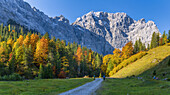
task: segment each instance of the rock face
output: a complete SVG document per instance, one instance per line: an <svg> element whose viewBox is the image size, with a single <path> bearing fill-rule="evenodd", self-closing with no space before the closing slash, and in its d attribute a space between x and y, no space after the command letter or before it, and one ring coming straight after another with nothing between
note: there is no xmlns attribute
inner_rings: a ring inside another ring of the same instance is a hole
<svg viewBox="0 0 170 95"><path fill-rule="evenodd" d="M101 54L105 54L112 53L115 47L116 48L122 48L127 42L132 40L133 42L140 38L142 39L142 42L148 43L151 41L151 37L153 32L160 32L154 23L155 22L149 21L146 23L144 19L137 21L134 20L124 13L118 13L112 14L114 13L98 12L91 12L79 18L71 25L69 24L69 20L67 19L63 16L57 16L53 18L49 17L34 7L32 9L31 7L28 3L23 1L24 0L0 0L0 23L8 24L6 23L10 19L11 19L17 22L18 24L23 25L30 29L34 29L38 31L43 34L45 34L45 32L49 32L50 35L60 39L62 40L66 40L66 42L74 42L74 41L81 45L91 49Z"/></svg>
<svg viewBox="0 0 170 95"><path fill-rule="evenodd" d="M122 48L127 42L132 41L133 43L140 38L142 42L146 44L150 44L153 32L160 33L157 27L154 23L153 21L148 21L146 24L145 19L142 18L141 20L137 21L134 20L125 13L116 13L98 12L93 12L93 11L79 18L73 23L73 25L82 27L102 37L107 41L115 48Z"/></svg>

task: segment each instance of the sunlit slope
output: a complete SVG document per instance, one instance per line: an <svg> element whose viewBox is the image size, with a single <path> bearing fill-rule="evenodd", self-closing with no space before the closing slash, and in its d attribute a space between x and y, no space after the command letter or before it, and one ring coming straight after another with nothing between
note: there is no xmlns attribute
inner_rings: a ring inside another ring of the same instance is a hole
<svg viewBox="0 0 170 95"><path fill-rule="evenodd" d="M165 46L160 46L156 48L152 49L147 52L148 54L143 57L142 58L138 60L133 63L130 64L124 68L120 70L112 76L110 77L119 78L124 78L128 76L137 75L138 75L144 72L145 71L150 69L154 67L160 63L164 59L170 55L170 46L163 45Z"/></svg>
<svg viewBox="0 0 170 95"><path fill-rule="evenodd" d="M152 75L153 77L153 73L155 70L156 74L156 78L157 77L160 79L170 78L170 66L169 59L170 61L170 56L168 56L168 57L164 59L164 60L154 67L144 72L139 76L142 76L140 77L151 78ZM164 73L164 77L163 75Z"/></svg>

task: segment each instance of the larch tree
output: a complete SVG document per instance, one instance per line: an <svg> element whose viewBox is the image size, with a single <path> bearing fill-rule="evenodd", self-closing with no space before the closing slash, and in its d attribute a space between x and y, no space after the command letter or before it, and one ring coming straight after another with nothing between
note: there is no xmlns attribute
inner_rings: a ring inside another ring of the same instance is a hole
<svg viewBox="0 0 170 95"><path fill-rule="evenodd" d="M28 48L30 43L30 37L27 35L23 42L24 46Z"/></svg>
<svg viewBox="0 0 170 95"><path fill-rule="evenodd" d="M47 63L48 53L48 40L43 37L42 37L38 43L37 43L35 55L34 54L35 58L36 62L37 60L38 65L42 64L46 64Z"/></svg>
<svg viewBox="0 0 170 95"><path fill-rule="evenodd" d="M32 34L30 39L30 43L32 48L32 51L35 52L36 43L38 42L39 38L40 37L36 34Z"/></svg>
<svg viewBox="0 0 170 95"><path fill-rule="evenodd" d="M21 47L22 43L23 45L24 38L21 34L17 40L17 41Z"/></svg>
<svg viewBox="0 0 170 95"><path fill-rule="evenodd" d="M133 45L131 41L127 43L122 49L122 54L123 52L122 58L125 59L129 58L133 53Z"/></svg>
<svg viewBox="0 0 170 95"><path fill-rule="evenodd" d="M77 58L76 58L78 62L78 74L80 74L80 66L82 58L82 50L80 45L77 50L77 55L76 53Z"/></svg>

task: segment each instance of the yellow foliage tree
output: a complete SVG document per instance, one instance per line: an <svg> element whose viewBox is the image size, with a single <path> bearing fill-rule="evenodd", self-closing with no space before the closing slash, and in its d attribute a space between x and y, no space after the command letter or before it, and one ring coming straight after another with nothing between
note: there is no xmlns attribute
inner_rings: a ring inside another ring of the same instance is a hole
<svg viewBox="0 0 170 95"><path fill-rule="evenodd" d="M80 62L82 59L82 50L80 46L79 46L77 50L76 58L78 62L78 73L80 73Z"/></svg>
<svg viewBox="0 0 170 95"><path fill-rule="evenodd" d="M10 38L7 42L7 44L13 46L14 41L11 39Z"/></svg>
<svg viewBox="0 0 170 95"><path fill-rule="evenodd" d="M22 43L23 44L24 37L21 35L20 36L17 40L17 41L21 47Z"/></svg>
<svg viewBox="0 0 170 95"><path fill-rule="evenodd" d="M39 38L40 37L36 34L32 34L30 39L30 43L32 48L32 51L35 52L36 43L38 42Z"/></svg>
<svg viewBox="0 0 170 95"><path fill-rule="evenodd" d="M27 47L29 46L30 42L30 37L27 35L23 42L24 46Z"/></svg>
<svg viewBox="0 0 170 95"><path fill-rule="evenodd" d="M125 59L129 58L133 53L133 45L131 41L127 43L122 49L122 54L123 52L122 58Z"/></svg>
<svg viewBox="0 0 170 95"><path fill-rule="evenodd" d="M48 58L48 40L43 37L42 37L38 43L37 43L35 55L35 59L38 63L38 65L45 63L46 63L46 59Z"/></svg>

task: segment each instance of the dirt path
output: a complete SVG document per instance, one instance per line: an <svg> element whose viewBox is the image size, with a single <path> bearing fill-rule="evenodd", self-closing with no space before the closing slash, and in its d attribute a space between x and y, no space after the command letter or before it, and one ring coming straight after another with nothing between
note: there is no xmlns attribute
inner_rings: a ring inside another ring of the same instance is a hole
<svg viewBox="0 0 170 95"><path fill-rule="evenodd" d="M98 78L97 79L91 82L85 84L81 86L76 88L60 94L58 95L90 95L94 93L100 86L100 85L103 80L104 79Z"/></svg>

